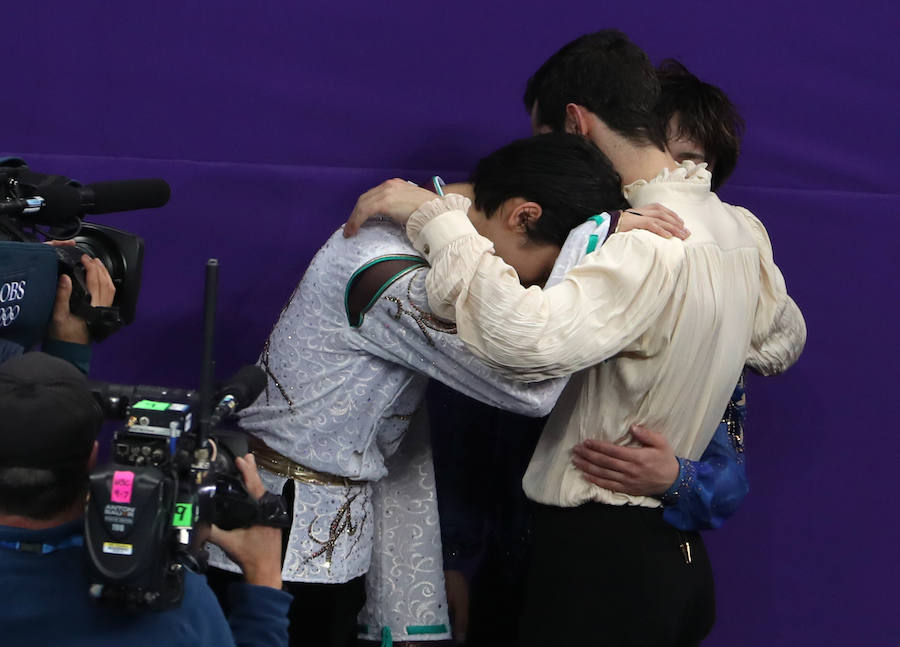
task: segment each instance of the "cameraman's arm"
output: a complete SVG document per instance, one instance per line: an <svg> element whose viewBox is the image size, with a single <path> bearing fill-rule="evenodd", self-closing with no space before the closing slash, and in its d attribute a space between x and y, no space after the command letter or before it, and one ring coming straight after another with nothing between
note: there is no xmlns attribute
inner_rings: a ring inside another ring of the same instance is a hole
<svg viewBox="0 0 900 647"><path fill-rule="evenodd" d="M228 619L236 645L288 645L288 612L292 597L281 589L281 560L282 532L280 528L261 526L225 531L212 525L209 540L221 547L231 559L241 567L246 583L232 585L229 591L232 611ZM255 498L260 498L266 492L257 471L254 456L248 456L236 459L236 464L242 475L248 492Z"/></svg>
<svg viewBox="0 0 900 647"><path fill-rule="evenodd" d="M46 339L42 346L44 351L68 361L85 373L89 370L91 354L87 324L82 318L71 314L69 301L72 293L72 283L69 276L63 274L59 279L51 320ZM85 269L85 284L91 294L91 306L111 306L115 295L115 287L107 270L100 260L83 255L81 261Z"/></svg>

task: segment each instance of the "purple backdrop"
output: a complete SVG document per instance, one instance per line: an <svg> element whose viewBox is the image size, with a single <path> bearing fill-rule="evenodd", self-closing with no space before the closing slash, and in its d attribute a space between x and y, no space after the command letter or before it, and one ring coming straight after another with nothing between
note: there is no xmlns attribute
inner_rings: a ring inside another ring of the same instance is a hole
<svg viewBox="0 0 900 647"><path fill-rule="evenodd" d="M766 222L791 291L807 316L810 338L802 361L783 378L751 380L747 441L753 490L743 508L723 530L708 535L718 585L719 619L709 646L896 645L900 640L896 587L899 574L893 474L900 454L890 402L897 383L896 291L899 196L888 180L900 142L896 125L898 90L895 31L900 11L888 3L862 2L831 11L821 3L716 3L712 6L620 2L606 10L587 0L560 3L460 1L452 5L419 2L365 3L183 2L175 3L16 3L3 7L5 100L0 108L0 150L25 157L35 170L71 175L85 182L160 175L172 184L172 201L162 210L96 218L147 238L144 282L136 324L96 348L94 376L112 381L194 386L198 378L203 262L213 256L222 262L217 350L220 376L255 359L270 326L315 249L344 219L361 191L389 176L462 178L480 155L528 131L520 98L526 77L557 47L586 31L618 26L657 59L672 55L727 91L743 111L749 126L742 160L723 196L754 211Z"/></svg>

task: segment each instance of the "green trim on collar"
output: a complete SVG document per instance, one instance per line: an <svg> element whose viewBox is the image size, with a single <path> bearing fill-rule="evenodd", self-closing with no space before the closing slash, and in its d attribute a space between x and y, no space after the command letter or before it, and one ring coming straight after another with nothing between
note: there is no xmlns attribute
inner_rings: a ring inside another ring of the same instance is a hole
<svg viewBox="0 0 900 647"><path fill-rule="evenodd" d="M588 244L586 249L586 253L590 253L594 251L598 245L599 241L599 237L595 234L590 234L588 240ZM596 214L596 215L589 217L588 220L593 220L598 227L603 225L608 220L608 216L601 214Z"/></svg>

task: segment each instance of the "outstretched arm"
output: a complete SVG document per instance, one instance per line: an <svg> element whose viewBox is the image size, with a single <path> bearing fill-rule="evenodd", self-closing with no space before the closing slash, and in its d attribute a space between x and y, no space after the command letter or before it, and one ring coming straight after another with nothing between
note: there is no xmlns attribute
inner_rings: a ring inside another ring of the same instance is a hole
<svg viewBox="0 0 900 647"><path fill-rule="evenodd" d="M505 376L476 357L457 336L455 325L434 316L428 306L425 285L427 267L421 259L411 257L378 260L354 275L348 288L346 300L348 319L352 329L348 341L365 352L436 379L453 389L489 405L531 416L543 416L548 414L565 386L566 378L528 383Z"/></svg>
<svg viewBox="0 0 900 647"><path fill-rule="evenodd" d="M743 424L745 404L743 387L739 384L734 393L725 414L710 443L698 461L676 457L664 435L638 427L632 429L632 436L641 443L642 447L625 447L589 440L576 446L573 451L573 462L590 482L605 488L629 494L660 497L664 506L664 520L681 530L717 529L736 511L749 491L743 448Z"/></svg>
<svg viewBox="0 0 900 647"><path fill-rule="evenodd" d="M377 259L354 274L348 287L346 302L350 324L355 328L355 338L368 352L436 378L454 389L488 404L532 416L546 415L560 393L564 382L543 381L539 384L523 385L521 376L511 379L500 370L490 368L463 344L451 323L436 318L431 312L425 292L426 268L423 259L414 257ZM395 216L406 213L424 197L433 198L434 194L401 180L391 180L367 192L359 200L353 214L369 215L379 210ZM643 228L672 229L674 235L682 235L681 220L662 206L652 205L638 213L628 213L620 219L620 229ZM575 255L560 254L554 273L562 275L585 254L583 243ZM469 201L458 195L450 197L461 210L468 208ZM571 241L567 241L563 249L568 251ZM351 226L349 222L345 227L345 236Z"/></svg>
<svg viewBox="0 0 900 647"><path fill-rule="evenodd" d="M683 257L683 248L643 233L613 238L603 245L603 252L588 254L564 282L546 290L522 287L514 270L494 255L491 241L479 236L466 215L470 201L453 194L421 204L410 219L409 210L420 200L432 193L393 179L362 195L344 229L345 235L352 234L369 216L379 213L401 223L408 220L407 233L416 248L433 264L427 279L429 305L436 316L457 321L460 337L482 358L517 379L533 381L570 374L614 355L638 337L664 304ZM577 349L570 342L574 336L585 340Z"/></svg>

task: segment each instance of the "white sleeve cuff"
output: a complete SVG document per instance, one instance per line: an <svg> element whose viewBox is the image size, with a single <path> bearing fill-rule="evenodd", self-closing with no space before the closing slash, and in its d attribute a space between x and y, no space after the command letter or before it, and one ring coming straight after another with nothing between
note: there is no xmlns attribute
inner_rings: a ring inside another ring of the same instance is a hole
<svg viewBox="0 0 900 647"><path fill-rule="evenodd" d="M407 223L407 235L415 248L430 261L433 255L446 246L461 237L477 233L467 215L471 202L468 198L455 194L450 194L437 198L420 206L411 216Z"/></svg>

